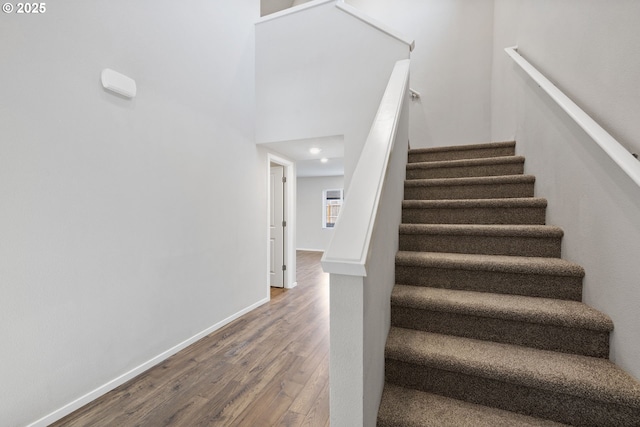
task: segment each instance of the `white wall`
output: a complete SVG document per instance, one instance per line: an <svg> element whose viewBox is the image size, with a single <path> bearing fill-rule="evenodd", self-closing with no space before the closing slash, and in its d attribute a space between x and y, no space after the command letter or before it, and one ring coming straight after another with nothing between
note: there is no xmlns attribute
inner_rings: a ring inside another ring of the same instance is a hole
<svg viewBox="0 0 640 427"><path fill-rule="evenodd" d="M380 0L347 0L348 3L414 39L416 47L411 54L411 87L421 93L422 98L411 102L410 123L410 140L412 148L487 142L491 139L491 78L493 35L493 0L398 0L394 1Z"/></svg>
<svg viewBox="0 0 640 427"><path fill-rule="evenodd" d="M344 176L330 176L328 177L313 177L297 178L297 222L296 245L299 250L314 250L323 251L327 248L333 233L333 228L322 228L323 191L329 189L339 189L344 187Z"/></svg>
<svg viewBox="0 0 640 427"><path fill-rule="evenodd" d="M640 109L640 86L637 79L640 74L640 57L637 53L637 41L640 37L638 22L640 15L640 2L633 0L622 0L611 3L600 0L558 0L496 0L496 19L498 19L496 43L497 48L507 43L517 44L522 55L534 65L610 133L632 152L640 153L640 121L637 116ZM500 120L501 104L497 103L496 120ZM499 134L501 128L497 122L494 136ZM496 57L503 63L504 53Z"/></svg>
<svg viewBox="0 0 640 427"><path fill-rule="evenodd" d="M303 11L288 14L256 23L256 141L260 143L344 135L345 153L345 182L347 186L372 123L376 111L395 62L409 57L409 45L382 32L336 7L335 2L316 2L298 7Z"/></svg>
<svg viewBox="0 0 640 427"><path fill-rule="evenodd" d="M254 145L254 23L259 13L258 2L246 0L221 4L199 0L184 4L165 1L100 1L70 0L48 4L46 14L35 16L2 14L0 29L0 82L0 198L0 360L0 413L2 426L22 426L50 413L197 334L266 298L266 154ZM102 90L99 73L107 66L134 78L138 85L138 97L129 101Z"/></svg>
<svg viewBox="0 0 640 427"><path fill-rule="evenodd" d="M526 156L525 170L536 175L536 193L549 199L547 222L564 228L563 257L583 265L586 271L584 283L584 301L612 317L616 328L611 336L611 359L640 379L640 349L638 308L640 304L640 266L637 259L640 253L640 188L631 181L585 133L580 129L527 77L510 63L503 60L505 55L495 59L494 85L494 134L514 132L517 139L517 151ZM543 0L496 0L496 52L501 48L517 44L520 53L549 78L615 137L628 147L635 148L640 140L640 95L637 77L640 73L640 56L636 44L640 36L637 18L640 14L640 3L633 1L608 2L575 0L551 1ZM510 80L505 84L500 76L508 76Z"/></svg>

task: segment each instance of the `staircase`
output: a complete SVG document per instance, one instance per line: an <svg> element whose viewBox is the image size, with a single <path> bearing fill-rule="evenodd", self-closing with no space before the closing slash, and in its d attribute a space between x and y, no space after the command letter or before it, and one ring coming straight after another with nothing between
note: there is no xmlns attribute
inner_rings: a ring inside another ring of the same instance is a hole
<svg viewBox="0 0 640 427"><path fill-rule="evenodd" d="M562 229L545 224L546 200L534 197L535 176L523 175L524 157L515 156L515 142L507 142L440 148L410 150L398 252L396 258L396 284L391 295L391 328L386 345L385 386L378 416L378 426L490 427L509 426L640 426L640 383L609 361L609 335L614 325L607 316L581 302L584 268L560 258Z"/></svg>

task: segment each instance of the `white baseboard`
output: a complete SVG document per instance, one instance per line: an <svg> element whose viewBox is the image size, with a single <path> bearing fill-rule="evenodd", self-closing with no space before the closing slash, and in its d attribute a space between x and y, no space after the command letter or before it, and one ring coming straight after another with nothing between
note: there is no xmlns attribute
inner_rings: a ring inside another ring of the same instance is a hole
<svg viewBox="0 0 640 427"><path fill-rule="evenodd" d="M265 303L269 302L269 296L232 315L180 343L158 355L136 367L88 393L32 423L26 427L45 427L87 404L119 386L161 362L192 344L224 326L243 315Z"/></svg>
<svg viewBox="0 0 640 427"><path fill-rule="evenodd" d="M326 250L322 249L316 249L300 248L296 248L297 251L301 251L318 252L323 252Z"/></svg>
<svg viewBox="0 0 640 427"><path fill-rule="evenodd" d="M286 286L286 289L291 289L296 287L297 285L297 280L296 282L292 282L294 283L288 286Z"/></svg>

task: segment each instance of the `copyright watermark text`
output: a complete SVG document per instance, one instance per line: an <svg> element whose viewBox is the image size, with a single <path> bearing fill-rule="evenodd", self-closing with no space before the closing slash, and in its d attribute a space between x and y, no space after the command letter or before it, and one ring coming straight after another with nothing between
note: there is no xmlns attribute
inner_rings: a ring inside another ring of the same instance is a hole
<svg viewBox="0 0 640 427"><path fill-rule="evenodd" d="M2 11L7 14L15 13L18 14L43 14L47 11L46 3L4 3L2 6Z"/></svg>

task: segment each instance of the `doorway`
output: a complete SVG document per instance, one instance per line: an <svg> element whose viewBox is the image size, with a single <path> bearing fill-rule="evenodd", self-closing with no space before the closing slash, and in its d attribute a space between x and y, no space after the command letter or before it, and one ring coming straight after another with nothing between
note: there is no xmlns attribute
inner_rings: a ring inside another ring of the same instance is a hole
<svg viewBox="0 0 640 427"><path fill-rule="evenodd" d="M268 213L267 256L267 283L269 288L292 288L296 286L295 276L296 270L295 245L295 174L293 162L269 152L267 156L268 164L268 174L267 209Z"/></svg>
<svg viewBox="0 0 640 427"><path fill-rule="evenodd" d="M284 173L284 167L275 163L271 162L270 167L269 190L270 195L269 204L269 261L269 283L271 287L284 288L286 266L284 259L285 241L284 243L286 224L285 216L284 195L286 188L286 179Z"/></svg>

